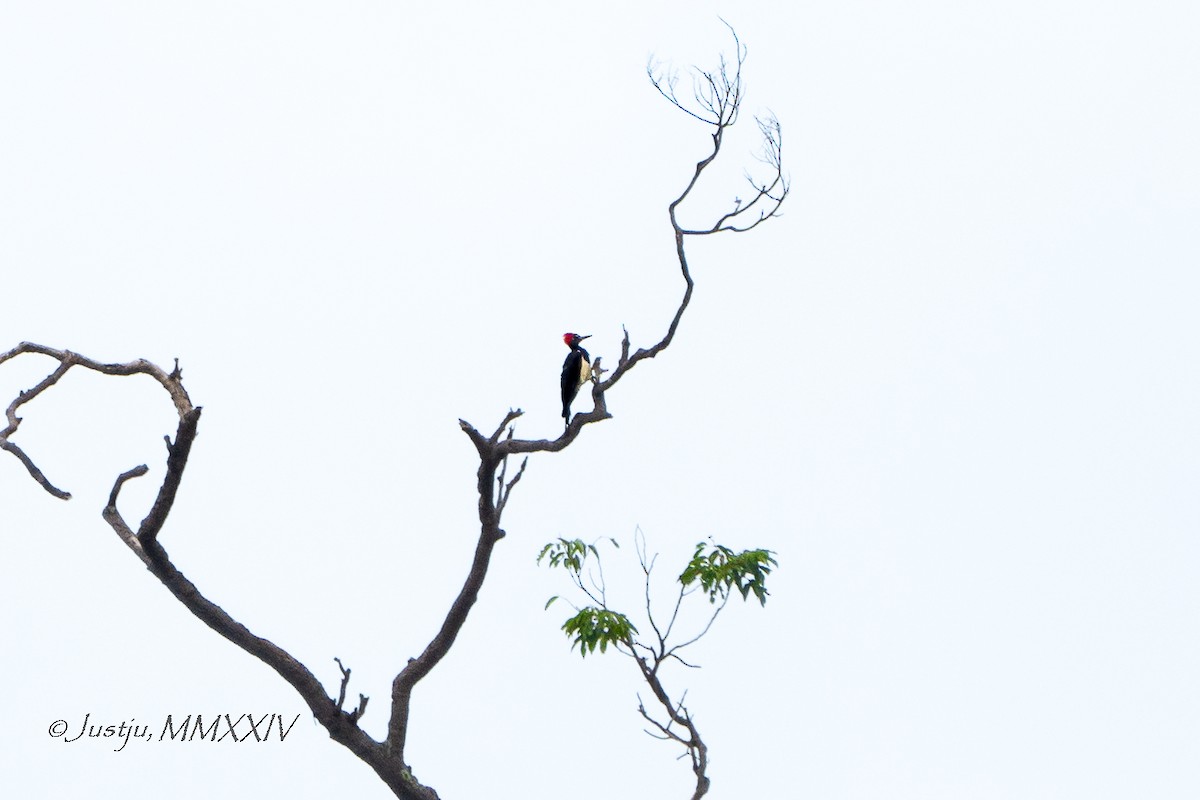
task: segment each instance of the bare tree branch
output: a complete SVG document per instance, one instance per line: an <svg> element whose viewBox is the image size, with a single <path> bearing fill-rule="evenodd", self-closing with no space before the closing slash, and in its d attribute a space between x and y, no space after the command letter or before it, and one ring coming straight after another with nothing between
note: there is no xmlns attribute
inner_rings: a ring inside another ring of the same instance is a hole
<svg viewBox="0 0 1200 800"><path fill-rule="evenodd" d="M65 498L70 495L52 486L30 457L8 439L18 430L21 420L15 412L54 384L70 369L77 366L107 375L122 376L145 374L155 379L169 394L180 418L174 442L166 437L167 455L166 473L150 511L135 532L117 509L120 492L126 482L149 473L144 464L118 475L101 516L165 587L195 616L226 639L267 664L296 689L330 736L371 766L397 796L406 800L437 800L436 792L418 782L400 760L392 757L384 745L372 739L355 724L366 708L367 698L361 694L359 704L353 712L342 712L343 695L336 702L327 695L321 683L303 664L277 645L256 635L207 598L175 566L158 539L175 500L197 432L201 409L193 406L182 383L182 373L177 363L171 373L143 359L123 364L99 362L75 353L26 342L0 356L0 363L28 353L46 355L59 363L55 370L32 389L19 394L7 408L8 425L0 434L0 446L16 455L25 464L32 477L50 493ZM344 681L349 679L349 670L344 671Z"/></svg>
<svg viewBox="0 0 1200 800"><path fill-rule="evenodd" d="M181 416L193 408L182 383L177 361L175 371L168 373L143 358L124 364L98 362L67 350L60 350L29 342L25 342L0 355L0 364L27 353L41 354L56 360L59 364L48 376L31 389L19 393L6 409L7 427L0 432L0 448L11 452L24 464L31 475L47 492L61 499L70 499L70 493L55 487L22 449L10 441L10 437L16 433L22 420L16 416L17 410L57 383L72 367L77 366L107 375L123 376L145 374L159 382L168 392ZM172 489L169 498L164 498L168 508L174 493Z"/></svg>
<svg viewBox="0 0 1200 800"><path fill-rule="evenodd" d="M665 724L659 722L649 715L639 699L639 711L643 717L671 739L683 745L691 760L693 773L696 777L696 786L691 800L700 800L708 791L712 783L707 775L708 757L708 749L699 732L690 714L684 706L682 698L678 704L672 701L658 677L657 670L662 661L655 663L652 668L644 657L636 657L635 660L641 671L644 679L666 713L669 721ZM676 724L684 728L688 734L686 738L670 729L672 724Z"/></svg>
<svg viewBox="0 0 1200 800"><path fill-rule="evenodd" d="M348 685L352 670L344 666L338 657L334 659L342 673L342 678L339 689L339 694L336 706L340 712L343 708L346 691ZM355 723L360 719L365 712L369 699L368 697L360 693L359 696L359 702L353 711L348 713L347 717L350 722Z"/></svg>
<svg viewBox="0 0 1200 800"><path fill-rule="evenodd" d="M492 486L504 457L498 439L505 426L521 412L510 411L504 422L490 439L485 439L467 423L460 421L461 426L475 444L481 456L481 462L477 472L478 510L480 533L471 567L463 586L453 603L440 629L421 654L410 660L392 682L392 711L385 748L402 762L406 743L413 688L446 656L461 630L485 580L494 546L506 534L500 527L500 513Z"/></svg>
<svg viewBox="0 0 1200 800"><path fill-rule="evenodd" d="M138 537L129 527L121 516L116 507L118 496L125 482L133 478L140 477L148 473L147 465L140 465L118 476L110 493L108 503L102 512L102 517L114 530L125 543L147 566L151 566L151 562Z"/></svg>
<svg viewBox="0 0 1200 800"><path fill-rule="evenodd" d="M338 699L336 705L339 710L343 709L346 691L351 674L351 670L345 667L339 657L334 658L342 674L342 678L340 686Z"/></svg>
<svg viewBox="0 0 1200 800"><path fill-rule="evenodd" d="M687 664L675 654L680 650L698 641L705 636L712 626L718 616L727 604L731 595L730 593L726 593L723 597L722 602L716 608L703 629L692 638L672 647L663 653L663 659L674 656L683 663ZM685 595L681 590L680 599ZM676 608L677 613L679 604L677 601ZM674 616L671 623L674 624Z"/></svg>
<svg viewBox="0 0 1200 800"><path fill-rule="evenodd" d="M513 440L507 446L507 452L557 452L570 445L586 425L611 418L605 396L636 363L656 356L670 345L691 299L694 287L685 249L685 237L707 235L724 231L745 232L776 216L790 189L789 182L783 171L781 125L773 115L757 120L763 143L762 161L772 168L773 175L763 182L748 178L755 192L749 203L735 202L733 210L722 215L709 228L684 228L677 214L705 171L721 154L725 130L737 122L744 94L742 73L747 51L732 27L725 23L733 36L735 57L732 65L722 56L717 71L709 71L693 68L694 86L693 101L703 111L696 113L676 93L678 74L672 70L663 70L653 60L647 68L653 86L676 107L698 120L713 126L711 151L697 163L689 180L681 192L667 207L675 237L677 261L685 284L685 291L664 335L656 344L631 352L629 332L623 328L622 351L615 368L606 380L594 374L592 393L595 407L592 412L577 414L560 438L552 440ZM757 218L747 217L753 221L738 224L744 215L756 212Z"/></svg>
<svg viewBox="0 0 1200 800"><path fill-rule="evenodd" d="M497 479L497 502L496 509L498 514L502 513L507 503L513 488L520 480L524 473L528 463L528 457L524 458L515 476L505 484L508 457L504 456L502 460L501 474ZM510 427L509 439L513 432Z"/></svg>

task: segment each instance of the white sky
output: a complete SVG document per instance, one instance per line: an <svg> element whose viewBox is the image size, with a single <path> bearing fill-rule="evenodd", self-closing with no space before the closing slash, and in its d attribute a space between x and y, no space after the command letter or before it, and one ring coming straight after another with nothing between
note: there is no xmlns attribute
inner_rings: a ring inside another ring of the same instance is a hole
<svg viewBox="0 0 1200 800"><path fill-rule="evenodd" d="M535 457L509 508L487 586L454 651L415 694L408 759L442 797L688 797L692 776L673 750L640 732L633 664L614 656L579 661L542 604L566 585L532 563L540 545L557 536L630 539L640 524L669 576L703 537L780 554L766 609L737 604L692 655L705 669L674 673L712 750L713 798L1192 798L1200 796L1200 499L1200 337L1196 322L1200 244L1200 10L1186 2L688 2L573 8L561 4L10 2L0 5L0 350L27 339L109 360L181 358L188 390L206 411L180 499L162 538L177 564L216 603L305 662L336 693L336 655L354 670L351 692L372 696L363 727L382 737L390 677L428 641L466 572L475 541L474 454L456 418L491 429L511 406L525 409L518 435L554 435L562 331L594 333L592 352L614 362L623 323L641 345L659 338L681 292L664 208L708 145L707 132L661 101L644 79L646 57L706 63L727 43L722 14L749 45L747 110L779 115L794 192L781 219L751 234L691 243L698 292L674 346L613 390L610 421L593 427L565 454ZM151 382L74 375L25 410L19 440L74 501L46 496L10 456L0 460L5 712L0 738L9 796L229 797L390 797L374 774L315 725L292 688L176 605L98 516L115 474L145 461L156 470L124 493L126 517L143 517L174 423L168 399ZM47 735L54 720L161 725L167 714L303 714L287 742L267 744L71 743ZM698 202L698 214L739 193L755 144L749 115ZM43 360L27 356L0 369L3 403L47 372ZM605 572L620 592L620 562Z"/></svg>

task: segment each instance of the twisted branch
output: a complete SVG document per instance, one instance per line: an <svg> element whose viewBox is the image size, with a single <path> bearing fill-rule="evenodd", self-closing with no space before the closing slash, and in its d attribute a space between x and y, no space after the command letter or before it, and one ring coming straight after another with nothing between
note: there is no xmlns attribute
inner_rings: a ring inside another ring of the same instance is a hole
<svg viewBox="0 0 1200 800"><path fill-rule="evenodd" d="M296 658L267 639L257 636L205 596L173 563L158 539L175 501L197 433L202 408L193 405L183 385L178 361L170 373L145 359L124 363L103 363L66 350L25 342L0 356L0 364L24 354L40 354L58 361L55 369L32 389L20 392L7 408L7 427L0 434L0 447L14 454L23 463L36 482L52 495L68 500L70 494L54 486L34 462L10 437L18 431L22 419L15 412L59 381L71 369L75 366L112 376L149 375L167 390L178 413L179 422L174 441L166 437L167 456L166 472L150 511L134 531L118 508L120 492L128 481L145 475L150 471L144 463L118 475L101 516L150 571L191 613L223 637L270 666L296 690L333 739L344 745L375 770L398 797L408 800L437 800L435 791L418 783L406 766L390 756L383 744L375 741L356 725L369 700L362 694L358 705L351 713L341 710L350 670L343 669L343 681L337 702L327 695L320 681Z"/></svg>

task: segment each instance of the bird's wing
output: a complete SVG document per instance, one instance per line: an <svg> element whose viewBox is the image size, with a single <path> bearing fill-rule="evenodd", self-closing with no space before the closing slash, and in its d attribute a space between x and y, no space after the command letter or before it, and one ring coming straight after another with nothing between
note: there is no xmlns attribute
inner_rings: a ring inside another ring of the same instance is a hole
<svg viewBox="0 0 1200 800"><path fill-rule="evenodd" d="M579 350L572 350L565 359L561 379L561 387L564 411L577 394L580 383L580 376L585 360Z"/></svg>

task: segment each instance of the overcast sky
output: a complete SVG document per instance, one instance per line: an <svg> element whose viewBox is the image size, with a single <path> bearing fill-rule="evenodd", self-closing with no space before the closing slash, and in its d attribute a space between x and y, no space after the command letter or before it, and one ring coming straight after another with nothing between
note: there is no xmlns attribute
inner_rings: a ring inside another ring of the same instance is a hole
<svg viewBox="0 0 1200 800"><path fill-rule="evenodd" d="M793 189L782 218L751 233L689 242L697 295L670 350L633 371L608 398L613 419L590 427L566 453L534 457L509 506L487 585L452 654L415 691L408 755L417 776L445 797L688 797L693 779L677 751L641 732L634 664L613 654L581 661L558 629L566 609L542 604L569 587L533 562L541 544L560 536L624 543L605 571L615 598L640 599L631 537L640 525L669 580L701 539L778 552L768 605L734 603L691 657L704 669L668 671L711 747L712 798L943 799L1200 797L1200 325L1200 66L1198 6L1183 2L651 2L575 7L562 3L0 2L0 351L27 339L109 361L181 359L186 386L204 414L183 489L161 539L179 568L239 621L298 656L337 694L335 655L354 670L349 692L372 697L363 728L383 737L391 677L427 644L466 574L476 539L474 452L456 420L491 430L511 406L524 409L518 436L556 435L563 331L593 333L591 352L615 363L623 324L643 346L660 338L682 292L666 210L709 145L708 131L666 104L645 80L646 59L707 64L731 47L723 16L748 45L746 115L685 218L699 222L746 189L741 170L756 167L753 112L779 116ZM122 495L127 519L145 515L175 423L168 398L152 381L73 374L25 409L17 440L74 500L47 496L9 455L0 460L5 711L0 743L10 797L391 797L373 773L319 728L289 685L187 614L99 517L115 475L145 461L154 471ZM54 721L163 726L166 715L301 715L283 743L65 742L47 733ZM29 355L0 367L0 403L44 377L49 361Z"/></svg>

